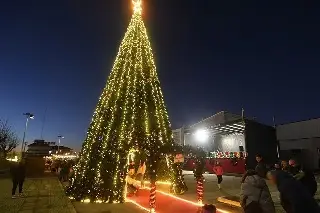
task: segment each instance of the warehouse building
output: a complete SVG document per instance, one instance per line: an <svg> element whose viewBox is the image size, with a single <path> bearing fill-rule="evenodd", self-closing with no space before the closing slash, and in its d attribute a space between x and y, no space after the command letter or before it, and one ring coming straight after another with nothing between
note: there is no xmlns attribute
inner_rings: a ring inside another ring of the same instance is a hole
<svg viewBox="0 0 320 213"><path fill-rule="evenodd" d="M320 169L320 118L315 118L317 119L312 119L303 121L295 122L279 125L276 127L277 135L277 139L279 143L280 147L280 158L286 160L293 158L297 160L307 168L315 170Z"/></svg>

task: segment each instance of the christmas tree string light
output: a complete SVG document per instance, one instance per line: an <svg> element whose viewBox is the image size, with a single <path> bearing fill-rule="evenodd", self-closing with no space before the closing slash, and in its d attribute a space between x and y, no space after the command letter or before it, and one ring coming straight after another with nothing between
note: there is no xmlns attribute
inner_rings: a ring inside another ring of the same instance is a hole
<svg viewBox="0 0 320 213"><path fill-rule="evenodd" d="M97 202L120 203L125 201L126 193L126 178L128 170L128 159L132 154L132 150L138 150L147 154L147 169L151 177L150 184L154 184L157 178L158 163L160 158L166 158L168 165L167 177L165 181L169 181L178 187L181 180L172 168L173 160L172 154L174 150L173 137L168 115L156 70L151 47L145 26L142 19L142 0L132 0L133 6L133 14L125 35L121 43L111 72L106 85L99 99L90 124L87 133L79 158L74 170L75 173L68 191L70 197L85 202Z"/></svg>

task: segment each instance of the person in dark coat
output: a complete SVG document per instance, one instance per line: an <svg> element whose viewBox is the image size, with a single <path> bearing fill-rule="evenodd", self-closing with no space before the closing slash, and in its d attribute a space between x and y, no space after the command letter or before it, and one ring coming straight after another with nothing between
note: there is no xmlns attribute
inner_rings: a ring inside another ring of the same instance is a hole
<svg viewBox="0 0 320 213"><path fill-rule="evenodd" d="M68 180L69 173L70 169L66 163L62 165L59 176L60 181L65 182Z"/></svg>
<svg viewBox="0 0 320 213"><path fill-rule="evenodd" d="M13 184L12 191L12 198L16 198L16 195L15 195L17 187L19 187L19 196L21 196L22 195L23 185L25 178L26 174L26 170L24 161L22 160L17 164L13 165L10 170L11 175Z"/></svg>
<svg viewBox="0 0 320 213"><path fill-rule="evenodd" d="M290 167L288 171L294 178L302 183L306 188L311 195L314 196L317 190L317 183L314 175L313 172L299 165L295 160L291 159L289 162Z"/></svg>
<svg viewBox="0 0 320 213"><path fill-rule="evenodd" d="M308 170L309 169L302 168L299 172L299 173L294 176L294 178L302 183L306 188L311 195L314 196L317 190L317 182L314 175L312 171Z"/></svg>
<svg viewBox="0 0 320 213"><path fill-rule="evenodd" d="M256 157L257 165L255 169L255 170L260 177L265 178L267 173L267 169L265 164L263 160L263 157L259 154L257 154Z"/></svg>
<svg viewBox="0 0 320 213"><path fill-rule="evenodd" d="M272 182L276 184L280 194L281 205L287 213L315 213L320 213L320 208L316 201L302 184L302 183L297 180L288 173L283 171L273 171L269 173L268 172L268 176Z"/></svg>

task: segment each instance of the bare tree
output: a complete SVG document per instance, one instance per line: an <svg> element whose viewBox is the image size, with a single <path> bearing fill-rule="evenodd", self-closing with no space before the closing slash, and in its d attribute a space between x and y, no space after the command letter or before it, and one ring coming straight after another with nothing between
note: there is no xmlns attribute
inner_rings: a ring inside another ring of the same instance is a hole
<svg viewBox="0 0 320 213"><path fill-rule="evenodd" d="M17 135L12 129L7 120L6 121L0 120L0 158L6 158L7 154L12 151L12 150L18 146L19 142Z"/></svg>

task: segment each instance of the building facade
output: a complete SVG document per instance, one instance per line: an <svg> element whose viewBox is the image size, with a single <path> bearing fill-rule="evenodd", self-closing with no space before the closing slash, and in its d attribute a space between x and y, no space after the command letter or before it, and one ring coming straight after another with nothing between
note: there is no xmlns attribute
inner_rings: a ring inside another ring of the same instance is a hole
<svg viewBox="0 0 320 213"><path fill-rule="evenodd" d="M44 140L34 140L34 142L28 145L28 149L26 153L27 153L28 156L45 156L49 155L49 151L51 150L51 143L53 142L47 142Z"/></svg>
<svg viewBox="0 0 320 213"><path fill-rule="evenodd" d="M243 118L243 116L223 111L222 111L187 128L178 129L173 131L175 142L180 145L186 145L195 147L199 146L203 148L206 152L210 153L209 157L220 161L225 167L226 172L235 173L242 173L249 168L254 168L256 164L255 157L256 154L260 154L264 156L265 161L271 164L276 163L278 156L278 144L276 138L275 128L257 122L253 120Z"/></svg>
<svg viewBox="0 0 320 213"><path fill-rule="evenodd" d="M58 155L70 154L72 153L72 149L68 147L62 146L58 146L57 147L56 142L47 142L44 140L34 140L34 142L28 145L28 149L26 153L29 156L49 156L50 154L60 154ZM59 153L58 152L59 149Z"/></svg>
<svg viewBox="0 0 320 213"><path fill-rule="evenodd" d="M297 160L301 163L306 167L313 170L320 169L320 118L316 118L318 119L314 119L296 122L279 125L276 127L277 133L277 140L279 141L280 151L280 158L286 160L293 158Z"/></svg>

